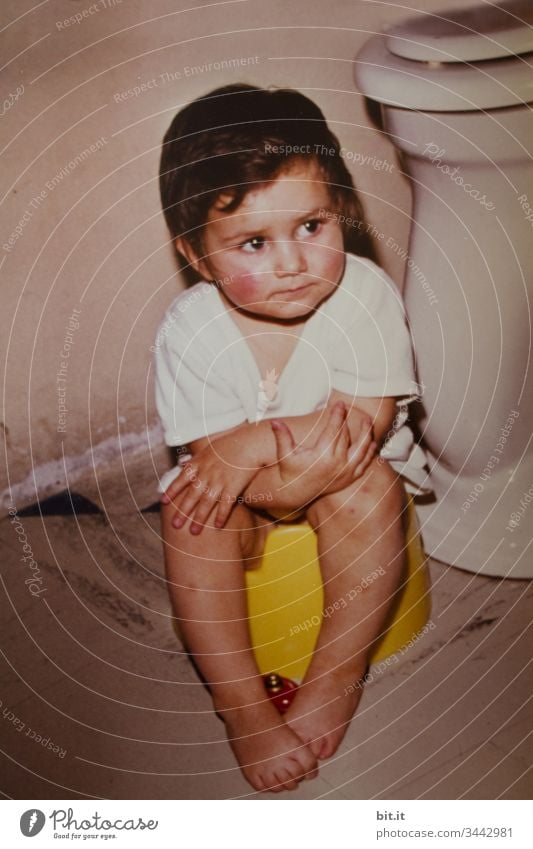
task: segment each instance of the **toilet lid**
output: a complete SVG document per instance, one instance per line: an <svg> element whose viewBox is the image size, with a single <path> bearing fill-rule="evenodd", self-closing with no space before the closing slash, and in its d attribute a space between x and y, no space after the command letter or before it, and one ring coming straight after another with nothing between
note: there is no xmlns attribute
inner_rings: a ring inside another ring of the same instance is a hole
<svg viewBox="0 0 533 849"><path fill-rule="evenodd" d="M354 72L356 83L363 94L379 102L403 108L427 111L476 111L533 103L533 0L508 0L497 5L488 2L454 12L426 13L407 19L366 42L356 59Z"/></svg>
<svg viewBox="0 0 533 849"><path fill-rule="evenodd" d="M486 4L448 12L429 13L411 18L387 30L386 40L387 48L395 55L416 61L451 62L464 61L471 62L515 56L533 51L533 5L530 0L508 0L503 5Z"/></svg>

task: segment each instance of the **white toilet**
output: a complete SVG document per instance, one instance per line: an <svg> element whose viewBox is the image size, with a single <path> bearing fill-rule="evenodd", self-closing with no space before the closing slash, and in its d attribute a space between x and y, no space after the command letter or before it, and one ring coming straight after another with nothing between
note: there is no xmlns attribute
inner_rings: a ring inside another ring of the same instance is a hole
<svg viewBox="0 0 533 849"><path fill-rule="evenodd" d="M510 0L495 6L486 3L459 11L420 14L367 41L355 64L356 85L365 96L381 105L382 124L397 149L413 190L413 211L404 295L416 350L419 381L424 385L424 416L420 423L437 501L418 507L426 551L439 560L488 575L522 578L533 577L533 358L532 354L533 238L533 1Z"/></svg>

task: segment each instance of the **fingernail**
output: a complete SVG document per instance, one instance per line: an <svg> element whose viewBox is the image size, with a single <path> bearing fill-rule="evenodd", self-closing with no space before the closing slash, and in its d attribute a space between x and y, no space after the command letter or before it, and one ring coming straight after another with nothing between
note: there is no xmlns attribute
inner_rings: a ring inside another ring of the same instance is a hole
<svg viewBox="0 0 533 849"><path fill-rule="evenodd" d="M168 495L165 492L160 498L160 502L164 504L170 503L170 499Z"/></svg>
<svg viewBox="0 0 533 849"><path fill-rule="evenodd" d="M184 523L184 519L183 519L178 518L173 520L172 524L174 528L178 529L182 527Z"/></svg>

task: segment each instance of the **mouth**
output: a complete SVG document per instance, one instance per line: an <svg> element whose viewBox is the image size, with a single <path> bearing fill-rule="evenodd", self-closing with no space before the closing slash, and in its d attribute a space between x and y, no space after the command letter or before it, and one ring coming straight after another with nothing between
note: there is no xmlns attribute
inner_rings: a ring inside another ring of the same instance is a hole
<svg viewBox="0 0 533 849"><path fill-rule="evenodd" d="M290 289L284 290L278 293L278 295L298 295L302 293L308 289L313 284L309 283L301 286Z"/></svg>

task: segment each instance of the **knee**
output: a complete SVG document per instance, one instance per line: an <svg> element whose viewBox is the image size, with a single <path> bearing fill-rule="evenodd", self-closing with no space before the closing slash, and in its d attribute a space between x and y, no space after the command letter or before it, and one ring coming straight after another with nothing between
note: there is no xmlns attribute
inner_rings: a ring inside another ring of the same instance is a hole
<svg viewBox="0 0 533 849"><path fill-rule="evenodd" d="M199 534L190 534L190 520L178 529L171 524L175 514L174 504L161 504L161 527L165 557L175 560L193 558L210 561L215 560L219 557L223 560L242 557L247 558L255 556L265 537L253 511L244 504L236 503L224 527L218 529L214 524L214 515L210 516Z"/></svg>
<svg viewBox="0 0 533 849"><path fill-rule="evenodd" d="M315 528L334 516L337 521L345 522L350 530L367 518L373 523L381 521L391 522L395 517L399 517L403 514L406 503L405 489L400 479L388 463L377 457L361 478L345 488L317 499L309 509L307 517L311 525Z"/></svg>

